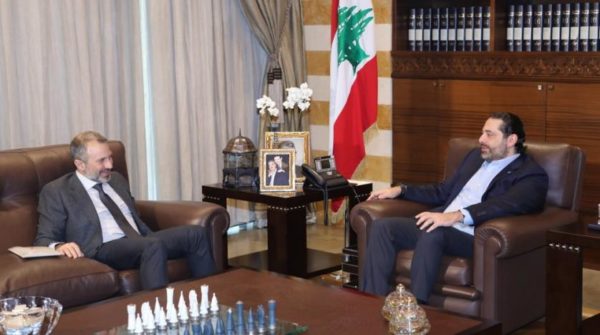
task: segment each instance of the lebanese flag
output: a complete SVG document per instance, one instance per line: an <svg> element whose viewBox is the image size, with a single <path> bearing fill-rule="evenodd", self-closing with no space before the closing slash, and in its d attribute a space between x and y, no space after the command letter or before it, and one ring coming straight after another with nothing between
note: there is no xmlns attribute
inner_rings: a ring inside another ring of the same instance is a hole
<svg viewBox="0 0 600 335"><path fill-rule="evenodd" d="M335 156L337 170L345 177L350 179L365 155L365 148L363 134L376 121L377 113L378 79L376 53L374 38L375 19L371 0L332 0L331 35L332 41L330 63L330 114L329 127L330 133L329 152ZM334 202L331 209L337 211L340 203Z"/></svg>

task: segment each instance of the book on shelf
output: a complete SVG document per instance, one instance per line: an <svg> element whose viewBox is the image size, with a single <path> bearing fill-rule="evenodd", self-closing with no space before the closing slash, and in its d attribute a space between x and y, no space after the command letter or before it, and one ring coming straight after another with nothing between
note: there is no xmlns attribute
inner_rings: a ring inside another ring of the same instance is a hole
<svg viewBox="0 0 600 335"><path fill-rule="evenodd" d="M447 50L450 51L456 51L456 44L457 28L456 23L457 25L457 9L455 8L449 8L448 11L448 46Z"/></svg>
<svg viewBox="0 0 600 335"><path fill-rule="evenodd" d="M423 11L423 51L431 51L431 8L425 8Z"/></svg>
<svg viewBox="0 0 600 335"><path fill-rule="evenodd" d="M412 51L416 51L416 31L415 33L416 27L416 8L411 8L413 9L410 9L409 21L408 38L408 42L409 50Z"/></svg>
<svg viewBox="0 0 600 335"><path fill-rule="evenodd" d="M417 11L415 29L415 51L423 51L423 27L424 9L420 7Z"/></svg>
<svg viewBox="0 0 600 335"><path fill-rule="evenodd" d="M474 18L475 14L473 5L465 8L465 24L464 47L464 51L473 51L473 38L474 22Z"/></svg>
<svg viewBox="0 0 600 335"><path fill-rule="evenodd" d="M553 6L552 28L551 47L552 51L560 51L561 34L562 14L562 4L553 4Z"/></svg>
<svg viewBox="0 0 600 335"><path fill-rule="evenodd" d="M515 6L510 4L509 9L507 22L506 35L507 50L513 52L511 51L515 51L514 48L514 34L515 12Z"/></svg>
<svg viewBox="0 0 600 335"><path fill-rule="evenodd" d="M524 6L523 21L522 45L523 51L532 51L532 40L533 18L533 6L531 5Z"/></svg>
<svg viewBox="0 0 600 335"><path fill-rule="evenodd" d="M594 2L591 6L589 21L589 34L588 45L589 51L598 51L598 27L599 21L600 5L598 2Z"/></svg>
<svg viewBox="0 0 600 335"><path fill-rule="evenodd" d="M562 7L561 18L561 26L560 47L560 51L569 51L569 47L570 45L569 41L570 37L570 21L571 7L569 3L565 3Z"/></svg>
<svg viewBox="0 0 600 335"><path fill-rule="evenodd" d="M476 6L475 9L473 25L473 46L472 51L482 51L483 39L482 41L483 19L483 15L484 15L482 6Z"/></svg>
<svg viewBox="0 0 600 335"><path fill-rule="evenodd" d="M456 51L465 51L465 29L466 13L466 9L465 7L462 7L458 8L458 14L456 28Z"/></svg>
<svg viewBox="0 0 600 335"><path fill-rule="evenodd" d="M491 7L488 6L484 7L483 17L483 21L482 26L483 26L482 33L482 51L488 51L490 46L490 23L491 17L490 8Z"/></svg>
<svg viewBox="0 0 600 335"><path fill-rule="evenodd" d="M544 10L542 25L542 51L552 51L551 37L552 35L552 23L553 9L552 4L547 4Z"/></svg>
<svg viewBox="0 0 600 335"><path fill-rule="evenodd" d="M543 23L544 11L543 6L544 5L540 4L535 6L535 10L533 14L532 40L532 51L542 51L542 35Z"/></svg>
<svg viewBox="0 0 600 335"><path fill-rule="evenodd" d="M440 51L448 51L448 8L441 8L440 11L440 16L439 33Z"/></svg>
<svg viewBox="0 0 600 335"><path fill-rule="evenodd" d="M440 51L440 39L439 35L440 17L440 9L438 8L434 8L431 12L431 51Z"/></svg>
<svg viewBox="0 0 600 335"><path fill-rule="evenodd" d="M584 2L580 10L580 17L579 22L580 26L579 31L579 50L585 52L589 51L589 24L590 6L589 2Z"/></svg>
<svg viewBox="0 0 600 335"><path fill-rule="evenodd" d="M524 9L523 5L517 5L515 11L515 15L513 29L513 37L514 51L518 52L523 51L523 33L524 13Z"/></svg>
<svg viewBox="0 0 600 335"><path fill-rule="evenodd" d="M569 51L579 51L579 42L580 20L580 3L572 3L571 6L570 24L569 43Z"/></svg>

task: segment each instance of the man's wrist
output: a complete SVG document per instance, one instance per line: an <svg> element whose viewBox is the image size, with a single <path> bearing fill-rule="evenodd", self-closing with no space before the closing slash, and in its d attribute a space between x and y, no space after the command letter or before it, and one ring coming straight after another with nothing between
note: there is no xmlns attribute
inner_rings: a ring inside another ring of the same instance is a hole
<svg viewBox="0 0 600 335"><path fill-rule="evenodd" d="M406 192L407 187L408 186L404 184L400 184L398 185L399 189L399 192L397 196L397 198L400 198L404 196Z"/></svg>
<svg viewBox="0 0 600 335"><path fill-rule="evenodd" d="M463 211L458 210L456 211L457 215L457 219L456 222L462 224L464 224L465 217L463 213L461 212Z"/></svg>

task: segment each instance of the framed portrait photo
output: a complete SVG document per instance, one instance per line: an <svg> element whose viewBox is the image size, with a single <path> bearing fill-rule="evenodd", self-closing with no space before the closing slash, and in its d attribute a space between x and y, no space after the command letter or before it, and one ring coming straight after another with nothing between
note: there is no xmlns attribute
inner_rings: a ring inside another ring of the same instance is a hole
<svg viewBox="0 0 600 335"><path fill-rule="evenodd" d="M265 147L268 149L291 149L295 150L295 157L294 168L297 182L303 182L304 178L301 168L302 164L311 164L310 145L310 134L307 130L302 132L265 132Z"/></svg>
<svg viewBox="0 0 600 335"><path fill-rule="evenodd" d="M295 149L260 149L260 156L259 170L260 178L260 191L295 191L295 170L294 166L295 158Z"/></svg>

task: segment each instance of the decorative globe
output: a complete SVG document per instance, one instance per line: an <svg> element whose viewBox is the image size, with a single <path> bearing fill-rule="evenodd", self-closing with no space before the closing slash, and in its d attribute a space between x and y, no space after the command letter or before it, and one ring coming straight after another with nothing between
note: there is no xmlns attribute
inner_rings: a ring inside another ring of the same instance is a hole
<svg viewBox="0 0 600 335"><path fill-rule="evenodd" d="M0 334L13 335L44 335L51 334L59 319L63 308L61 304L55 299L38 296L26 296L22 297L6 298L0 300Z"/></svg>

